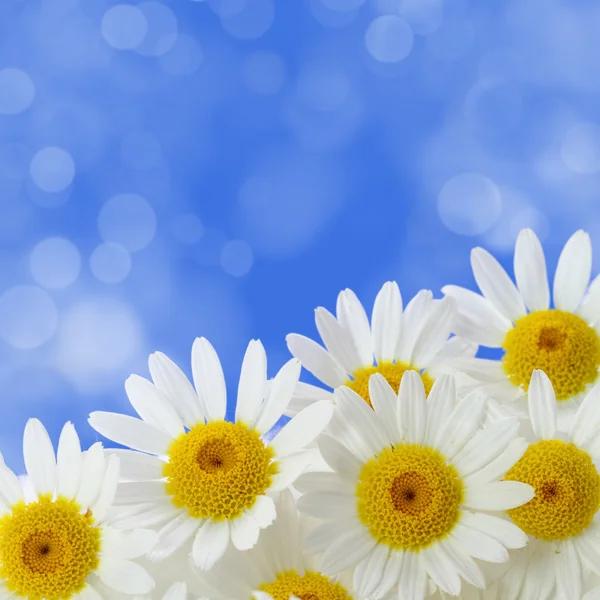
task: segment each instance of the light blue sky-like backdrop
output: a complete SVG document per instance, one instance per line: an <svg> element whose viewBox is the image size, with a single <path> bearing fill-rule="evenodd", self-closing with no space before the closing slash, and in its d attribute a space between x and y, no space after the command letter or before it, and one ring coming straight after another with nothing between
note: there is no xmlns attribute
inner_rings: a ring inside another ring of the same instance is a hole
<svg viewBox="0 0 600 600"><path fill-rule="evenodd" d="M159 348L189 371L189 353L194 336L208 336L222 358L232 393L247 340L260 336L268 350L270 375L289 358L283 337L291 331L314 335L313 309L320 304L332 309L339 289L352 287L370 309L377 289L387 279L397 279L406 298L422 287L438 291L446 283L472 284L468 249L481 243L510 266L515 235L522 226L533 227L543 240L552 266L565 239L580 226L594 235L595 253L600 252L600 60L600 7L592 0L509 0L501 3L458 0L151 0L122 4L107 0L1 0L0 9L0 448L11 466L22 469L21 436L27 417L41 417L55 440L65 420L73 419L86 446L97 438L85 421L91 409L130 411L122 385L129 372L147 375L147 355Z"/></svg>

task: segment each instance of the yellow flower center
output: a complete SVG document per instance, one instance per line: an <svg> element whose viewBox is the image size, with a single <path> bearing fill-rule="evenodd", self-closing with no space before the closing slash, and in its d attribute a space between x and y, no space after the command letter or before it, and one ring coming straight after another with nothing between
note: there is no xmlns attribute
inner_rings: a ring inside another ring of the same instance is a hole
<svg viewBox="0 0 600 600"><path fill-rule="evenodd" d="M205 424L197 424L189 432L181 434L171 444L168 451L169 462L163 467L163 475L167 478L166 489L176 507L186 509L191 517L218 520L237 518L245 509L251 508L259 495L263 495L272 483L272 477L277 471L273 450L264 445L257 431L239 423L218 421Z"/></svg>
<svg viewBox="0 0 600 600"><path fill-rule="evenodd" d="M345 385L351 388L358 394L371 406L368 383L372 374L379 373L384 377L397 394L398 393L402 377L407 370L415 370L420 376L423 382L427 396L433 386L434 380L425 372L421 372L411 365L398 362L382 362L375 366L367 367L359 369L352 374L352 379L348 380Z"/></svg>
<svg viewBox="0 0 600 600"><path fill-rule="evenodd" d="M327 577L317 572L307 571L302 575L296 571L292 570L277 573L275 581L263 584L258 589L267 593L275 600L289 600L290 596L295 596L303 600L351 600L351 597L345 589L338 583L334 583Z"/></svg>
<svg viewBox="0 0 600 600"><path fill-rule="evenodd" d="M546 373L552 382L557 400L566 400L584 391L587 385L593 383L597 378L600 365L600 339L595 330L579 317L569 312L557 310L545 310L531 313L517 320L514 327L507 334L503 344L506 353L503 358L503 367L511 383L527 391L533 370L540 369Z"/></svg>
<svg viewBox="0 0 600 600"><path fill-rule="evenodd" d="M359 517L376 540L395 549L406 549L414 551L424 548L449 533L459 519L459 509L463 493L463 484L455 468L447 464L443 456L435 449L412 444L404 444L384 449L381 453L364 464L361 470L356 490Z"/></svg>
<svg viewBox="0 0 600 600"><path fill-rule="evenodd" d="M0 518L0 580L4 580L5 587L18 596L34 600L54 600L70 598L82 590L90 573L98 568L101 545L101 533L90 513L82 514L80 506L72 500L60 497L53 501L50 495L43 495L36 501L27 504L20 502L13 506L11 512Z"/></svg>
<svg viewBox="0 0 600 600"><path fill-rule="evenodd" d="M535 497L525 505L508 511L512 519L522 530L531 535L546 540L564 539L577 535L587 528L600 506L600 478L589 454L572 444L558 440L542 440L530 445L524 455L506 474L505 479L519 481L529 484L535 489Z"/></svg>

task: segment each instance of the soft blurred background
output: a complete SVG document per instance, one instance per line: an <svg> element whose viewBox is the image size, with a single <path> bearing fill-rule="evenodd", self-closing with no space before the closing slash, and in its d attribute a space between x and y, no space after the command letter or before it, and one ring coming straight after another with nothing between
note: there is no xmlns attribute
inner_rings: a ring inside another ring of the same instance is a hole
<svg viewBox="0 0 600 600"><path fill-rule="evenodd" d="M313 309L320 304L333 309L338 290L351 286L370 308L382 282L397 278L406 299L422 287L438 291L445 282L472 285L468 249L483 244L510 266L515 235L524 226L533 227L544 242L552 266L566 238L577 228L599 233L600 133L600 7L592 0L511 0L499 3L458 0L150 0L125 4L106 0L0 0L0 447L11 467L22 469L21 435L28 416L41 417L55 440L66 418L74 421L86 445L97 439L85 421L92 408L130 412L122 384L129 373L147 374L147 354L160 348L188 371L193 337L208 336L223 360L232 398L246 341L259 336L268 350L270 375L289 358L283 337L292 331L314 336Z"/></svg>

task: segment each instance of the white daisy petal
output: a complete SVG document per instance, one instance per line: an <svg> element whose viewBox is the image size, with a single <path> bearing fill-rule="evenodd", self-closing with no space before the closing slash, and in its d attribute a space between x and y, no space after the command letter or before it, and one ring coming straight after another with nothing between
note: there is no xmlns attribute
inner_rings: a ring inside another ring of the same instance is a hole
<svg viewBox="0 0 600 600"><path fill-rule="evenodd" d="M557 403L552 384L546 374L540 370L534 370L532 375L528 393L528 400L531 423L534 432L538 439L553 439L555 435L557 426Z"/></svg>
<svg viewBox="0 0 600 600"><path fill-rule="evenodd" d="M471 263L475 279L482 293L498 311L513 322L525 315L526 309L518 290L500 263L488 252L482 248L474 248L471 253Z"/></svg>
<svg viewBox="0 0 600 600"><path fill-rule="evenodd" d="M578 536L576 547L578 551L581 562L585 567L597 575L600 575L600 538L594 533L590 531L591 527L590 527Z"/></svg>
<svg viewBox="0 0 600 600"><path fill-rule="evenodd" d="M361 527L360 522L354 517L351 518L330 520L319 524L311 528L303 540L303 547L306 553L313 554L321 554L328 548L332 541L347 533L351 529L356 529Z"/></svg>
<svg viewBox="0 0 600 600"><path fill-rule="evenodd" d="M0 493L4 498L9 506L11 506L23 500L23 490L18 477L6 465L2 464L0 467Z"/></svg>
<svg viewBox="0 0 600 600"><path fill-rule="evenodd" d="M592 249L590 237L586 232L579 230L572 235L565 245L560 255L555 274L553 292L555 308L570 312L576 312L581 302L590 280L592 264Z"/></svg>
<svg viewBox="0 0 600 600"><path fill-rule="evenodd" d="M81 590L77 596L76 595L77 600L103 600L103 599L99 592L90 584L86 582L86 586ZM14 596L4 596L0 595L1 600L8 600L14 598Z"/></svg>
<svg viewBox="0 0 600 600"><path fill-rule="evenodd" d="M356 565L372 551L377 543L363 527L349 530L331 544L325 551L321 557L321 569L323 573L332 575L341 573L343 571Z"/></svg>
<svg viewBox="0 0 600 600"><path fill-rule="evenodd" d="M167 396L159 389L147 380L137 375L132 375L125 381L125 389L131 404L142 420L165 432L171 437L176 437L184 431L181 419L170 403Z"/></svg>
<svg viewBox="0 0 600 600"><path fill-rule="evenodd" d="M248 346L242 364L238 388L235 418L235 422L241 422L252 426L258 414L266 393L267 377L267 360L265 350L262 344L259 340L252 340Z"/></svg>
<svg viewBox="0 0 600 600"><path fill-rule="evenodd" d="M334 388L345 383L348 379L346 372L338 365L327 351L321 346L309 338L296 334L288 334L286 338L287 345L292 355L299 359L303 367L328 386Z"/></svg>
<svg viewBox="0 0 600 600"><path fill-rule="evenodd" d="M526 306L532 311L544 310L548 309L550 301L550 294L544 253L540 242L535 233L530 229L524 229L519 233L516 243L514 257L514 267L515 277L520 292Z"/></svg>
<svg viewBox="0 0 600 600"><path fill-rule="evenodd" d="M600 600L600 586L589 591L583 596L582 600Z"/></svg>
<svg viewBox="0 0 600 600"><path fill-rule="evenodd" d="M523 585L521 589L521 597L536 600L544 600L552 597L552 592L555 586L554 561L553 552L546 552L547 548L538 547L538 550L532 552L524 561L527 566L527 574L523 581Z"/></svg>
<svg viewBox="0 0 600 600"><path fill-rule="evenodd" d="M230 522L231 541L236 548L241 551L249 550L250 548L254 547L258 539L260 532L260 528L258 522L246 513L244 513Z"/></svg>
<svg viewBox="0 0 600 600"><path fill-rule="evenodd" d="M507 472L524 454L529 444L524 438L517 438L510 443L502 454L483 468L470 475L465 478L466 485L473 486L490 482L503 478Z"/></svg>
<svg viewBox="0 0 600 600"><path fill-rule="evenodd" d="M23 451L25 466L32 483L33 487L37 494L44 494L53 493L56 480L56 460L53 446L47 431L38 419L29 419L25 428L23 443Z"/></svg>
<svg viewBox="0 0 600 600"><path fill-rule="evenodd" d="M275 452L277 456L284 457L295 453L308 447L321 433L325 428L331 419L333 412L333 406L331 402L327 401L320 401L309 406L299 413L278 432L270 444L270 446Z"/></svg>
<svg viewBox="0 0 600 600"><path fill-rule="evenodd" d="M152 502L160 500L166 496L165 481L141 481L139 482L121 482L117 489L114 502L116 505L137 504L147 502Z"/></svg>
<svg viewBox="0 0 600 600"><path fill-rule="evenodd" d="M424 566L428 574L441 590L453 596L458 596L461 590L461 580L454 567L453 562L446 553L442 544L436 543L420 551L420 555Z"/></svg>
<svg viewBox="0 0 600 600"><path fill-rule="evenodd" d="M323 519L340 519L349 518L355 516L357 512L356 501L355 497L335 491L329 491L325 492L316 492L304 495L299 498L297 502L298 509L305 514L312 517Z"/></svg>
<svg viewBox="0 0 600 600"><path fill-rule="evenodd" d="M318 401L325 400L332 402L333 398L331 391L321 388L299 381L295 387L293 396L284 412L286 416L292 417L296 415L302 410L313 403Z"/></svg>
<svg viewBox="0 0 600 600"><path fill-rule="evenodd" d="M58 446L57 457L57 494L68 498L72 498L76 495L79 485L81 476L82 460L80 441L72 423L68 422L64 426L61 433Z"/></svg>
<svg viewBox="0 0 600 600"><path fill-rule="evenodd" d="M195 565L202 570L209 570L222 557L226 550L229 543L230 535L230 523L227 519L217 522L208 519L198 531L194 540L192 551L192 555Z"/></svg>
<svg viewBox="0 0 600 600"><path fill-rule="evenodd" d="M92 428L105 437L126 447L156 455L162 455L167 453L167 449L171 441L171 437L161 430L139 419L126 415L101 411L91 412L88 420Z"/></svg>
<svg viewBox="0 0 600 600"><path fill-rule="evenodd" d="M353 575L353 590L356 595L361 598L366 598L370 597L379 585L382 579L387 562L389 553L389 548L385 545L380 544L364 559L357 565Z"/></svg>
<svg viewBox="0 0 600 600"><path fill-rule="evenodd" d="M454 464L464 477L481 469L501 455L508 445L516 436L519 426L519 421L515 418L509 418L490 423L487 427L477 432L454 457Z"/></svg>
<svg viewBox="0 0 600 600"><path fill-rule="evenodd" d="M426 397L422 379L416 371L409 370L404 373L401 381L398 398L399 409L397 414L399 428L401 432L402 439L411 444L421 444L424 440L427 422Z"/></svg>
<svg viewBox="0 0 600 600"><path fill-rule="evenodd" d="M469 556L455 539L451 537L447 537L439 543L443 546L448 557L451 561L457 573L466 581L477 588L483 589L485 586L485 578L481 569L475 561Z"/></svg>
<svg viewBox="0 0 600 600"><path fill-rule="evenodd" d="M587 293L581 304L578 313L580 317L590 325L596 325L600 319L600 274L593 279L590 285Z"/></svg>
<svg viewBox="0 0 600 600"><path fill-rule="evenodd" d="M444 374L435 380L427 399L428 409L425 442L429 445L433 445L438 440L439 435L454 407L456 396L455 379L453 375L449 374Z"/></svg>
<svg viewBox="0 0 600 600"><path fill-rule="evenodd" d="M392 550L387 562L379 586L373 591L373 598L377 599L386 597L397 583L400 577L404 555L403 551Z"/></svg>
<svg viewBox="0 0 600 600"><path fill-rule="evenodd" d="M277 515L274 501L271 497L264 495L258 495L254 504L247 512L258 524L261 529L267 528L269 526L273 523Z"/></svg>
<svg viewBox="0 0 600 600"><path fill-rule="evenodd" d="M596 384L587 394L577 411L574 417L570 430L569 436L571 440L576 446L584 448L591 442L596 439L600 430L600 384Z"/></svg>
<svg viewBox="0 0 600 600"><path fill-rule="evenodd" d="M391 361L395 356L400 337L402 321L402 310L403 306L401 294L398 286L396 282L388 281L383 286L376 297L373 309L372 318L372 331L375 353L378 362L385 361Z"/></svg>
<svg viewBox="0 0 600 600"><path fill-rule="evenodd" d="M171 555L182 546L189 539L193 536L202 524L202 521L189 517L186 510L170 521L160 529L158 533L159 539L148 555L149 560L154 561L162 560Z"/></svg>
<svg viewBox="0 0 600 600"><path fill-rule="evenodd" d="M477 559L492 563L501 563L508 560L508 553L505 547L498 541L494 538L478 530L469 528L459 523L454 528L450 535L467 555Z"/></svg>
<svg viewBox="0 0 600 600"><path fill-rule="evenodd" d="M97 442L90 447L83 455L82 468L82 475L80 481L79 489L76 496L76 502L84 508L89 507L97 498L101 488L103 481L105 469L105 457L103 448L101 443Z"/></svg>
<svg viewBox="0 0 600 600"><path fill-rule="evenodd" d="M402 316L401 332L396 351L396 358L402 362L410 364L412 360L413 349L426 318L432 306L433 298L431 291L427 290L421 290L407 305Z"/></svg>
<svg viewBox="0 0 600 600"><path fill-rule="evenodd" d="M349 332L340 325L332 314L323 307L318 307L315 312L315 320L317 328L326 348L335 361L347 371L351 373L360 368L363 364L355 347L353 338Z"/></svg>
<svg viewBox="0 0 600 600"><path fill-rule="evenodd" d="M520 528L510 521L482 513L471 513L464 511L461 516L461 523L467 527L474 529L495 539L501 543L506 549L516 549L524 547L527 543L528 537Z"/></svg>
<svg viewBox="0 0 600 600"><path fill-rule="evenodd" d="M527 484L515 481L497 481L470 487L465 490L465 496L464 505L474 510L495 511L508 510L522 505L530 501L535 496L535 490Z"/></svg>
<svg viewBox="0 0 600 600"><path fill-rule="evenodd" d="M277 459L277 473L273 476L270 491L275 492L281 491L288 488L290 485L294 484L298 477L303 473L313 460L313 453L306 451Z"/></svg>
<svg viewBox="0 0 600 600"><path fill-rule="evenodd" d="M581 566L578 555L572 540L568 539L560 542L558 552L555 552L555 558L554 562L556 575L556 585L558 594L564 598L581 598L582 585Z"/></svg>
<svg viewBox="0 0 600 600"><path fill-rule="evenodd" d="M343 418L346 422L346 431L349 435L354 432L358 434L357 443L361 438L373 453L377 453L385 447L389 445L390 441L385 435L385 433L380 424L376 414L369 406L362 397L346 386L342 386L335 391L336 406L337 405L336 417Z"/></svg>
<svg viewBox="0 0 600 600"><path fill-rule="evenodd" d="M215 421L224 419L226 414L227 402L226 386L221 363L214 348L207 339L202 337L195 340L192 349L192 371L195 388L207 413L206 416L209 421Z"/></svg>
<svg viewBox="0 0 600 600"><path fill-rule="evenodd" d="M134 562L126 560L112 560L108 558L104 558L101 563L97 573L103 583L115 590L123 593L132 594L145 594L149 593L154 589L155 585L154 581L145 569L138 564Z"/></svg>
<svg viewBox="0 0 600 600"><path fill-rule="evenodd" d="M361 468L362 464L350 450L333 438L324 434L319 437L318 446L323 458L331 468L345 477L352 479L356 479Z"/></svg>
<svg viewBox="0 0 600 600"><path fill-rule="evenodd" d="M120 478L124 481L134 481L157 480L163 478L163 470L165 463L155 456L132 450L111 448L105 450L105 455L114 455L118 457L120 462Z"/></svg>
<svg viewBox="0 0 600 600"><path fill-rule="evenodd" d="M120 464L117 456L111 455L106 459L105 464L104 476L99 490L90 507L96 521L101 522L105 519L106 515L114 500L117 487L119 480L119 471Z"/></svg>
<svg viewBox="0 0 600 600"><path fill-rule="evenodd" d="M166 394L172 404L180 414L184 422L188 427L204 420L205 411L196 392L189 380L183 372L174 362L161 352L156 352L149 356L149 371L156 387Z"/></svg>
<svg viewBox="0 0 600 600"><path fill-rule="evenodd" d="M485 412L487 396L478 390L476 390L463 398L456 408L450 414L445 425L441 428L434 446L445 456L451 460L456 454L461 449L480 427Z"/></svg>
<svg viewBox="0 0 600 600"><path fill-rule="evenodd" d="M422 600L426 597L427 579L427 573L423 564L420 554L409 551L405 551L398 588L398 600Z"/></svg>
<svg viewBox="0 0 600 600"><path fill-rule="evenodd" d="M187 596L187 587L186 583L182 582L177 582L170 586L163 596L161 600L186 600Z"/></svg>
<svg viewBox="0 0 600 600"><path fill-rule="evenodd" d="M464 319L458 318L455 327L455 334L473 342L490 347L501 347L507 332L513 327L511 321L499 313L488 300L470 290L455 285L448 285L441 288L444 294L454 298L457 302L459 314Z"/></svg>
<svg viewBox="0 0 600 600"><path fill-rule="evenodd" d="M124 531L108 527L102 529L102 555L118 559L134 559L145 555L149 552L156 542L158 538L158 534L152 530L144 529L138 529L131 531Z"/></svg>
<svg viewBox="0 0 600 600"><path fill-rule="evenodd" d="M260 410L255 423L254 427L259 433L263 434L270 430L282 416L293 394L296 384L297 386L301 368L300 361L294 358L287 362L279 371L271 382L267 397Z"/></svg>
<svg viewBox="0 0 600 600"><path fill-rule="evenodd" d="M351 289L346 289L339 293L337 300L336 312L338 321L352 336L354 343L363 365L372 365L374 353L372 335L368 317L363 306L358 299L355 293Z"/></svg>
<svg viewBox="0 0 600 600"><path fill-rule="evenodd" d="M510 600L519 600L523 584L528 575L528 560L516 560L511 566L500 582L499 591L499 598Z"/></svg>
<svg viewBox="0 0 600 600"><path fill-rule="evenodd" d="M144 509L140 509L139 505L132 507L123 507L124 511L128 509L133 513L119 514L113 519L111 519L111 526L123 529L154 527L161 525L167 521L171 521L185 512L185 509L177 509L167 497L161 501L156 502L146 505Z"/></svg>
<svg viewBox="0 0 600 600"><path fill-rule="evenodd" d="M454 327L457 314L457 308L455 300L450 297L445 297L443 300L437 301L425 320L415 342L411 358L414 365L420 368L428 366L447 341Z"/></svg>
<svg viewBox="0 0 600 600"><path fill-rule="evenodd" d="M398 439L401 435L397 423L398 397L396 393L385 378L380 373L374 373L369 380L369 395L373 409L387 437L390 441Z"/></svg>
<svg viewBox="0 0 600 600"><path fill-rule="evenodd" d="M481 382L496 382L505 379L506 376L501 362L497 360L484 359L480 358L458 358L451 362L453 368L474 378Z"/></svg>

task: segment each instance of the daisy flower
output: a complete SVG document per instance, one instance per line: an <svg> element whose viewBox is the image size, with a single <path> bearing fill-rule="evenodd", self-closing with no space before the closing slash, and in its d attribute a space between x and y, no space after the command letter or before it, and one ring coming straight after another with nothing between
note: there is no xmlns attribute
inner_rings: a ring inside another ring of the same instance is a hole
<svg viewBox="0 0 600 600"><path fill-rule="evenodd" d="M146 570L131 560L147 553L156 541L156 534L148 530L120 531L107 526L105 520L114 497L119 475L119 459L115 456L105 457L101 444L95 444L86 452L81 452L79 439L72 424L67 422L61 433L56 457L47 431L38 419L30 419L25 428L23 444L24 460L30 486L26 486L2 461L0 465L0 511L0 598L10 598L99 600L119 592L136 595L149 593L154 587L154 582Z"/></svg>
<svg viewBox="0 0 600 600"><path fill-rule="evenodd" d="M600 575L600 476L596 467L600 458L600 385L593 387L576 412L566 442L557 432L557 403L550 379L541 371L537 370L532 374L528 396L529 414L536 441L530 444L521 458L506 474L505 481L528 483L535 489L535 497L528 503L507 512L513 522L530 537L527 550L515 558L501 583L508 598L517 598L519 593L531 600L546 599L555 590L558 598L580 598L584 578L591 572Z"/></svg>
<svg viewBox="0 0 600 600"><path fill-rule="evenodd" d="M460 315L454 332L479 345L504 349L502 361L471 358L456 361L455 366L477 380L491 396L500 401L524 399L534 369L544 370L552 382L559 405L560 427L566 430L573 413L588 388L597 380L600 363L600 279L596 278L590 286L592 251L589 234L578 230L568 241L561 252L554 278L552 309L544 254L540 242L533 231L524 228L518 235L514 257L515 284L494 257L482 248L474 248L471 254L471 262L475 279L483 295L452 285L442 288L445 294L457 300ZM517 410L526 411L524 403L513 406Z"/></svg>
<svg viewBox="0 0 600 600"><path fill-rule="evenodd" d="M320 572L315 554L302 550L302 539L306 534L306 519L300 518L290 491L283 491L276 500L278 517L272 527L267 530L253 550L246 553L231 551L208 572L199 574L206 585L206 595L215 600L287 600L293 597L309 599L330 600L349 600L358 596L358 592L352 588L352 576L347 574L341 577L331 577Z"/></svg>
<svg viewBox="0 0 600 600"><path fill-rule="evenodd" d="M381 375L373 375L368 384L374 411L351 389L342 386L337 392L337 403L334 419L343 420L354 442L345 444L328 435L319 437L319 448L332 471L302 476L296 484L307 492L298 499L298 509L307 515L326 520L310 534L323 550L320 569L327 574L335 574L356 567L354 582L367 597L382 598L397 584L400 600L421 600L426 596L429 578L443 591L452 595L460 594L462 579L478 587L484 587L483 573L473 559L499 563L508 560L508 549L525 546L527 537L516 525L481 511L501 511L522 505L533 497L533 489L528 484L512 481L498 481L523 453L526 442L515 438L519 421L514 417L493 422L481 428L487 398L479 391L471 392L457 404L454 377L448 374L436 379L426 400L423 382L415 371L407 371L403 376L398 396Z"/></svg>
<svg viewBox="0 0 600 600"><path fill-rule="evenodd" d="M288 404L299 378L300 364L295 358L287 362L267 387L265 350L259 341L250 342L242 364L234 422L225 421L226 407L226 386L220 362L214 349L205 338L194 341L192 353L192 369L195 389L176 365L161 353L150 356L149 365L153 383L134 374L126 381L126 389L130 402L141 419L109 412L95 412L90 415L90 425L105 437L131 449L117 451L125 471L117 492L117 504L129 505L131 518L151 526L161 525L158 542L150 554L151 560L159 560L168 556L193 537L192 556L201 569L209 569L223 554L231 541L237 549L246 550L255 545L261 531L273 522L277 512L270 494L291 485L312 457L304 451L324 429L333 413L330 402L319 402L307 408L289 422L266 444L264 437L279 420Z"/></svg>
<svg viewBox="0 0 600 600"><path fill-rule="evenodd" d="M477 346L455 337L449 339L456 314L454 303L447 299L434 301L429 290L420 291L404 308L400 291L396 282L387 282L381 289L376 298L370 323L364 308L354 293L347 289L338 294L336 316L320 306L315 312L316 325L325 347L300 334L289 334L286 339L290 353L301 360L303 366L325 385L335 390L345 384L370 403L368 382L371 374L380 373L397 392L403 375L408 370L419 372L428 393L436 377L447 370L447 361L458 356L474 356ZM299 383L287 413L293 414L314 401L334 398L332 393L319 387L304 383Z"/></svg>

